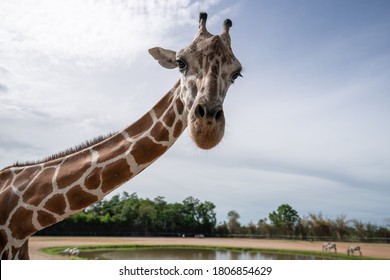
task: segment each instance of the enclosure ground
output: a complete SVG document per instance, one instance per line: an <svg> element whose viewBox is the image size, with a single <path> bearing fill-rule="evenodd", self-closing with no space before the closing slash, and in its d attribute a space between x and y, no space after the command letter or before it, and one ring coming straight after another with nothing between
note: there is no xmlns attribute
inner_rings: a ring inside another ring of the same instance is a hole
<svg viewBox="0 0 390 280"><path fill-rule="evenodd" d="M275 249L291 250L314 251L321 251L323 242L294 241L290 240L273 240L255 239L233 238L162 238L152 237L148 238L138 237L31 237L29 243L30 258L34 260L66 259L66 257L47 254L40 250L48 247L74 247L90 245L113 245L128 244L151 245L182 245L205 246L215 246L227 247L250 248ZM368 257L390 259L390 244L357 243L341 242L336 242L337 248L339 254L345 254L348 247L352 245L361 245L363 255Z"/></svg>

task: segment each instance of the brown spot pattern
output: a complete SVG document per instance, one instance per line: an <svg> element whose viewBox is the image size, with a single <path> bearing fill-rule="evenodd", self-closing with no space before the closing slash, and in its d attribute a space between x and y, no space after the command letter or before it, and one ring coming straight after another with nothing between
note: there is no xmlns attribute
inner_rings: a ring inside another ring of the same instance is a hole
<svg viewBox="0 0 390 280"><path fill-rule="evenodd" d="M176 106L178 113L179 114L181 115L182 114L184 110L184 106L181 100L179 99L177 99L176 102Z"/></svg>
<svg viewBox="0 0 390 280"><path fill-rule="evenodd" d="M161 122L157 122L155 126L153 127L151 131L151 135L155 140L159 142L164 141L169 141L169 131L165 128Z"/></svg>
<svg viewBox="0 0 390 280"><path fill-rule="evenodd" d="M170 110L164 115L163 120L163 122L169 127L171 127L173 124L176 118L176 116L174 110Z"/></svg>
<svg viewBox="0 0 390 280"><path fill-rule="evenodd" d="M130 170L130 167L125 159L121 159L110 164L105 167L104 168L102 172L102 191L105 193L115 188L125 182L129 180L132 176L133 175Z"/></svg>
<svg viewBox="0 0 390 280"><path fill-rule="evenodd" d="M95 168L86 178L84 184L87 189L92 190L96 189L100 186L101 182L101 178L102 168Z"/></svg>
<svg viewBox="0 0 390 280"><path fill-rule="evenodd" d="M183 124L181 120L179 120L176 124L174 130L173 135L175 138L179 137L183 129Z"/></svg>
<svg viewBox="0 0 390 280"><path fill-rule="evenodd" d="M19 198L12 190L13 189L9 188L8 189L4 191L0 197L0 225L4 225L6 222L9 216L10 211L11 211L17 206Z"/></svg>
<svg viewBox="0 0 390 280"><path fill-rule="evenodd" d="M57 180L57 184L60 189L67 187L76 181L81 178L81 176L85 173L87 169L91 167L92 156L89 150L85 150L70 156L62 165L59 170Z"/></svg>
<svg viewBox="0 0 390 280"><path fill-rule="evenodd" d="M45 208L49 211L56 214L61 215L65 213L66 203L65 199L64 199L63 195L59 194L56 194L45 203L44 208Z"/></svg>
<svg viewBox="0 0 390 280"><path fill-rule="evenodd" d="M53 224L57 222L53 215L45 211L41 210L37 212L38 214L38 221L41 226L46 227Z"/></svg>
<svg viewBox="0 0 390 280"><path fill-rule="evenodd" d="M17 175L14 182L14 186L18 188L19 191L24 191L25 188L31 180L32 177L37 174L37 172L41 169L38 167L27 167L21 172Z"/></svg>
<svg viewBox="0 0 390 280"><path fill-rule="evenodd" d="M97 197L96 196L86 192L82 190L81 186L76 186L74 187L68 191L66 195L69 202L70 208L72 210L80 210L84 208L97 201Z"/></svg>
<svg viewBox="0 0 390 280"><path fill-rule="evenodd" d="M158 119L164 114L172 102L173 96L171 92L168 92L153 108L154 111Z"/></svg>
<svg viewBox="0 0 390 280"><path fill-rule="evenodd" d="M204 54L200 54L197 58L198 59L198 63L199 65L203 65L203 59L205 55Z"/></svg>
<svg viewBox="0 0 390 280"><path fill-rule="evenodd" d="M27 260L29 259L28 248L28 239L22 246L19 250L18 255L18 259L21 260Z"/></svg>
<svg viewBox="0 0 390 280"><path fill-rule="evenodd" d="M10 170L5 170L7 171L2 171L0 174L0 190L2 190L8 187L11 183L13 176Z"/></svg>
<svg viewBox="0 0 390 280"><path fill-rule="evenodd" d="M5 260L8 259L9 250L7 250L9 249L5 250L1 256L1 260Z"/></svg>
<svg viewBox="0 0 390 280"><path fill-rule="evenodd" d="M145 137L146 138L141 139L136 143L134 145L134 150L131 152L133 156L138 164L145 164L150 162L162 155L167 149L167 147L155 143L151 140L150 139Z"/></svg>
<svg viewBox="0 0 390 280"><path fill-rule="evenodd" d="M4 248L6 246L7 242L8 239L6 234L5 231L1 230L0 231L0 249ZM6 257L3 257L0 259L4 259Z"/></svg>
<svg viewBox="0 0 390 280"><path fill-rule="evenodd" d="M53 190L52 183L52 179L54 175L55 169L53 168L48 168L41 172L34 182L31 184L24 194L23 197L24 202L31 205L38 206L42 199L43 198L48 196Z"/></svg>
<svg viewBox="0 0 390 280"><path fill-rule="evenodd" d="M146 114L134 123L125 130L131 138L132 137L136 136L148 130L153 123L153 121L149 113Z"/></svg>
<svg viewBox="0 0 390 280"><path fill-rule="evenodd" d="M99 153L99 157L98 158L97 163L101 163L113 158L114 158L126 152L129 148L131 143L130 143L124 139L122 135L119 134L106 142L102 145L100 145L93 150L97 151Z"/></svg>
<svg viewBox="0 0 390 280"><path fill-rule="evenodd" d="M9 229L14 233L14 237L17 239L22 239L33 234L36 230L32 223L32 221L33 211L27 209L23 207L19 207L14 214L11 219Z"/></svg>

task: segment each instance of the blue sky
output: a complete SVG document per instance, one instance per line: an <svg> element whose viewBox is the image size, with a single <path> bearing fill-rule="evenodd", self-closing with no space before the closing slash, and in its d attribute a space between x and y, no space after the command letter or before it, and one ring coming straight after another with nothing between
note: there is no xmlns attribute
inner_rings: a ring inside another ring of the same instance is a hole
<svg viewBox="0 0 390 280"><path fill-rule="evenodd" d="M0 166L4 167L14 162L39 159L99 135L124 128L148 110L178 79L178 71L162 69L148 54L147 49L156 46L178 50L190 42L196 31L199 10L209 13L208 30L219 34L224 18L231 18L233 22L231 33L233 50L244 67L243 76L231 88L225 101L226 135L221 144L211 152L196 149L186 132L163 157L138 176L113 193L136 192L142 197L164 196L168 202L180 201L190 196L216 203L219 222L225 220L227 212L234 209L241 215L241 222L258 221L283 203L288 203L302 216L320 212L331 219L344 214L347 218L382 224L390 217L390 66L390 3L386 1L273 0L251 1L51 1L47 0L27 1L0 1L0 147Z"/></svg>

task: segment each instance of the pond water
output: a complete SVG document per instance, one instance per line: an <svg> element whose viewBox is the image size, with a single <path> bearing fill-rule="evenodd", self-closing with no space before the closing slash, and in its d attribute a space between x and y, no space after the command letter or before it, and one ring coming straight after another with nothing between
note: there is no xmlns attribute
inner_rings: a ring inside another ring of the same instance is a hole
<svg viewBox="0 0 390 280"><path fill-rule="evenodd" d="M188 249L166 248L137 248L135 249L113 249L101 250L81 251L79 257L90 259L113 260L309 260L324 259L313 256L286 254L282 254L259 252L232 251L222 250L198 249Z"/></svg>

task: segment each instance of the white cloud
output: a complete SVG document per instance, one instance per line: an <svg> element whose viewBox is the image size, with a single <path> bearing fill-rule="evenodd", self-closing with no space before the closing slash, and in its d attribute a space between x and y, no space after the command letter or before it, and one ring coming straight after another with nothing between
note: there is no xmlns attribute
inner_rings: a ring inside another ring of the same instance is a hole
<svg viewBox="0 0 390 280"><path fill-rule="evenodd" d="M164 70L147 54L147 49L160 44L164 47L183 47L190 42L197 29L199 11L212 9L220 2L214 0L198 1L62 1L42 0L32 1L0 1L0 124L4 149L11 148L13 142L36 148L27 150L15 148L14 152L4 153L0 160L2 166L18 161L38 159L99 135L121 129L134 121L153 105L174 83L178 76L177 72ZM211 28L215 19L226 13L229 7L220 12L210 13L209 24ZM154 77L154 83L150 83L150 76Z"/></svg>
<svg viewBox="0 0 390 280"><path fill-rule="evenodd" d="M149 82L149 76L138 74L146 70L144 58L148 56L147 49L161 43L168 47L185 40L186 45L196 31L198 12L216 5L218 1L80 1L73 0L67 1L38 0L33 2L20 0L0 2L0 91L0 114L3 119L47 119L52 122L65 124L76 123L87 127L94 123L108 123L116 119L123 119L124 115L130 111L136 116L148 108L158 97L150 95L140 100L138 95L146 88L153 92L157 91ZM96 115L103 108L111 108L108 112ZM167 74L160 69L162 82ZM182 35L184 30L190 35L183 40ZM125 123L119 123L114 129L121 128ZM193 27L193 34L187 32L189 27ZM168 85L162 92L158 91L160 95L169 89ZM133 101L138 98L137 103Z"/></svg>
<svg viewBox="0 0 390 280"><path fill-rule="evenodd" d="M86 67L103 63L112 63L116 61L131 63L141 53L155 43L163 41L169 44L178 39L174 36L167 36L172 32L177 34L184 28L196 25L198 13L203 8L207 9L220 1L197 1L193 3L189 1L79 1L76 0L62 1L39 0L34 2L28 1L12 1L2 2L0 8L1 25L2 51L13 57L21 55L30 60L44 57L55 63L70 60L72 65Z"/></svg>

